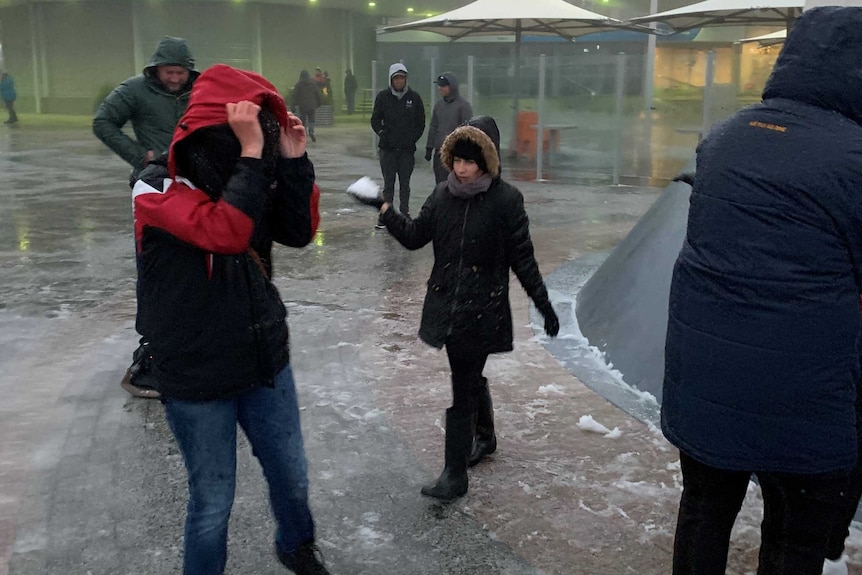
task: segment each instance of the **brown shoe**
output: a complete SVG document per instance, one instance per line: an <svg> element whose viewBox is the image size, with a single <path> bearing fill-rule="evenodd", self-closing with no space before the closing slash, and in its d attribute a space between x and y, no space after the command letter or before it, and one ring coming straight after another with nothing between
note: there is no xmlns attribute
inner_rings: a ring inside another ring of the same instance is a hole
<svg viewBox="0 0 862 575"><path fill-rule="evenodd" d="M131 370L128 368L121 382L121 387L134 397L150 399L158 399L162 396L158 391L153 388L135 385L132 381Z"/></svg>

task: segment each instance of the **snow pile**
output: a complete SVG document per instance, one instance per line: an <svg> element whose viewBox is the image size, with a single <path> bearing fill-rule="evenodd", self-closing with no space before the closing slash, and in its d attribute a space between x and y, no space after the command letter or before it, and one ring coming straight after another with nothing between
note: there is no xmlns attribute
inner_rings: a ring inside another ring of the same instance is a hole
<svg viewBox="0 0 862 575"><path fill-rule="evenodd" d="M351 194L359 198L370 199L375 199L379 197L380 187L377 183L367 176L364 176L352 184L347 189L347 193Z"/></svg>
<svg viewBox="0 0 862 575"><path fill-rule="evenodd" d="M580 417L578 424L578 426L582 431L595 433L603 435L607 438L614 439L621 436L621 431L616 427L612 430L597 422L594 419L591 415L585 415Z"/></svg>
<svg viewBox="0 0 862 575"><path fill-rule="evenodd" d="M540 395L546 395L553 394L564 395L564 393L560 387L554 384L548 384L550 385L540 386L537 392Z"/></svg>

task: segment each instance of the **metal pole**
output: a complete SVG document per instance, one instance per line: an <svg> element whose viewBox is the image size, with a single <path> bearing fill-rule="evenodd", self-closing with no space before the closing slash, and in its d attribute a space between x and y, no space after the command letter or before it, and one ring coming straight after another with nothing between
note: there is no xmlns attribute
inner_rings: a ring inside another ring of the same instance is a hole
<svg viewBox="0 0 862 575"><path fill-rule="evenodd" d="M513 121L510 138L510 149L509 153L512 157L517 156L517 137L519 110L520 71L521 35L522 37L522 23L520 19L516 21L516 25L514 55L514 68L512 89L514 94L513 113Z"/></svg>
<svg viewBox="0 0 862 575"><path fill-rule="evenodd" d="M653 107L654 93L655 62L656 54L656 42L657 38L655 34L649 34L648 39L647 50L644 71L644 104L646 113L649 114ZM650 0L650 14L654 14L658 12L658 0ZM651 22L651 28L656 29L656 24Z"/></svg>
<svg viewBox="0 0 862 575"><path fill-rule="evenodd" d="M355 72L354 62L355 42L354 19L352 10L347 12L348 24L348 63L351 71Z"/></svg>
<svg viewBox="0 0 862 575"><path fill-rule="evenodd" d="M536 164L536 181L543 181L544 139L544 111L545 95L546 73L546 54L541 54L539 58L539 82L538 93L537 116L537 141ZM549 140L549 148L551 143Z"/></svg>
<svg viewBox="0 0 862 575"><path fill-rule="evenodd" d="M371 101L373 107L377 93L377 60L373 60L371 64ZM378 141L377 133L372 130L372 156L376 156Z"/></svg>
<svg viewBox="0 0 862 575"><path fill-rule="evenodd" d="M616 66L616 137L613 170L613 185L619 185L622 160L622 133L624 125L623 111L625 74L625 53L619 53L617 57Z"/></svg>
<svg viewBox="0 0 862 575"><path fill-rule="evenodd" d="M437 99L437 93L436 86L435 82L437 78L437 58L431 58L430 63L431 84L430 89L430 98L429 102L432 109Z"/></svg>
<svg viewBox="0 0 862 575"><path fill-rule="evenodd" d="M474 103L474 66L475 60L474 56L468 56L467 66L467 70L468 94L467 100L472 106Z"/></svg>
<svg viewBox="0 0 862 575"><path fill-rule="evenodd" d="M132 28L133 54L134 66L134 73L139 74L144 68L146 61L142 49L142 44L143 40L141 34L141 27L139 2L135 1L131 3Z"/></svg>
<svg viewBox="0 0 862 575"><path fill-rule="evenodd" d="M263 42L261 12L261 8L258 3L255 7L255 17L253 45L253 70L263 76L263 50L262 46Z"/></svg>
<svg viewBox="0 0 862 575"><path fill-rule="evenodd" d="M40 9L38 12L37 24L39 47L41 82L40 86L43 97L50 97L51 89L49 74L48 59L47 55L48 47L46 36L46 27L44 10Z"/></svg>
<svg viewBox="0 0 862 575"><path fill-rule="evenodd" d="M703 121L700 135L701 139L705 136L712 124L711 116L712 112L713 93L715 69L715 53L712 49L707 52L706 74L703 98Z"/></svg>
<svg viewBox="0 0 862 575"><path fill-rule="evenodd" d="M41 114L41 102L42 96L40 86L41 83L39 65L40 60L39 55L39 37L37 31L37 11L39 8L39 4L29 4L29 18L31 42L31 56L33 76L33 88L35 103L35 110L37 114Z"/></svg>

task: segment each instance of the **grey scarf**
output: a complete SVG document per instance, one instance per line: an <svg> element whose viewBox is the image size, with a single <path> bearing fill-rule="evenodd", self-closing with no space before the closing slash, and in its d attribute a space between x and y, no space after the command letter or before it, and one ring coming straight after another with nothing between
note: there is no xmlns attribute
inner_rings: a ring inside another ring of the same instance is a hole
<svg viewBox="0 0 862 575"><path fill-rule="evenodd" d="M480 193L487 191L493 182L493 177L486 173L482 175L470 183L464 183L460 182L454 173L450 171L447 181L448 190L454 197L465 199L469 199Z"/></svg>

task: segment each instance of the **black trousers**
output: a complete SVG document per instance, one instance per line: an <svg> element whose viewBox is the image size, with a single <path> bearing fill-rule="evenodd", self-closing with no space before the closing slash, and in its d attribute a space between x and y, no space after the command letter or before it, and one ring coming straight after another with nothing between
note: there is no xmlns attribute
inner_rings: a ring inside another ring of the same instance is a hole
<svg viewBox="0 0 862 575"><path fill-rule="evenodd" d="M17 122L17 115L14 108L14 100L3 100L8 113L8 118L7 122L11 123L13 122Z"/></svg>
<svg viewBox="0 0 862 575"><path fill-rule="evenodd" d="M399 149L379 148L379 155L380 164L384 182L383 199L394 207L394 193L396 176L399 182L399 209L402 214L409 215L410 181L415 165L414 151L409 149Z"/></svg>
<svg viewBox="0 0 862 575"><path fill-rule="evenodd" d="M848 472L841 472L809 475L767 472L730 471L707 466L680 452L684 487L680 505L673 554L673 575L725 575L732 526L743 502L752 472L756 475L761 487L764 503L764 517L761 527L761 543L757 575L821 575L826 552L828 533L841 509L847 490Z"/></svg>
<svg viewBox="0 0 862 575"><path fill-rule="evenodd" d="M482 382L482 373L487 360L487 354L478 354L461 351L458 347L447 344L446 349L451 371L452 388L453 398L452 408L466 413L473 413L477 407L476 399L483 389Z"/></svg>
<svg viewBox="0 0 862 575"><path fill-rule="evenodd" d="M862 382L857 383L856 412L857 444L857 453L861 456L857 457L857 463L850 475L847 495L842 502L842 509L836 517L829 534L826 557L831 560L838 560L844 554L845 541L849 534L850 526L862 498Z"/></svg>

